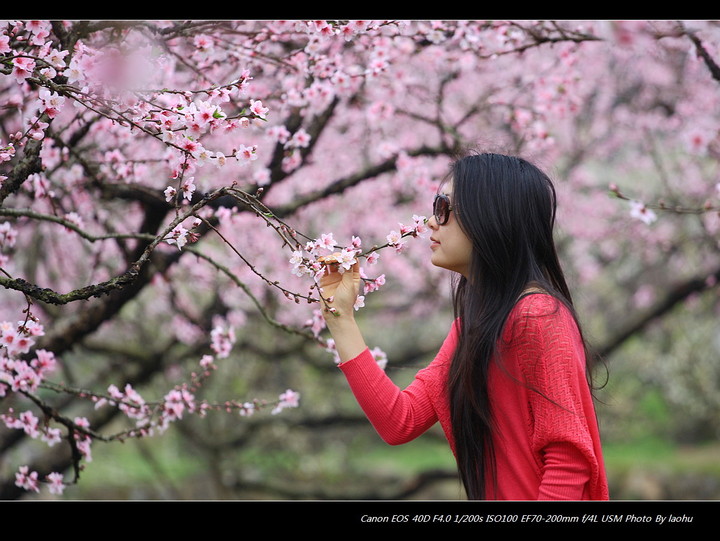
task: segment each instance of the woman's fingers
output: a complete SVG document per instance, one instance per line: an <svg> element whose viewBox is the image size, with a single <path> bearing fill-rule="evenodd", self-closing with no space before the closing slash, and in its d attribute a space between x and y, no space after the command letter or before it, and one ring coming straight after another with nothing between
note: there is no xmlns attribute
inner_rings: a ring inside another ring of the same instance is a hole
<svg viewBox="0 0 720 541"><path fill-rule="evenodd" d="M328 265L324 274L321 278L319 283L321 288L322 295L328 305L339 310L346 310L353 307L359 293L360 279L359 264L355 264L351 270L347 270L340 272L337 265Z"/></svg>

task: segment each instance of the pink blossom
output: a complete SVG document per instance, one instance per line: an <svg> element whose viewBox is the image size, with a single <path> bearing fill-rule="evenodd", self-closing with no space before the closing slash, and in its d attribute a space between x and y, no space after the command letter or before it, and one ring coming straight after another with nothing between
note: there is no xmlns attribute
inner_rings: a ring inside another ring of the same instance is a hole
<svg viewBox="0 0 720 541"><path fill-rule="evenodd" d="M92 462L91 445L92 441L89 435L76 430L74 433L75 444L78 450L87 462ZM75 417L73 421L76 426L82 429L90 429L90 424L86 417Z"/></svg>
<svg viewBox="0 0 720 541"><path fill-rule="evenodd" d="M367 294L376 291L385 284L385 276L384 274L374 279L366 279L364 282L364 293Z"/></svg>
<svg viewBox="0 0 720 541"><path fill-rule="evenodd" d="M116 385L112 384L108 387L108 394L114 399L118 400L118 401L123 399L124 398L124 394L120 391Z"/></svg>
<svg viewBox="0 0 720 541"><path fill-rule="evenodd" d="M45 20L31 20L24 23L27 30L36 35L41 35L45 37L49 34L50 26L49 21Z"/></svg>
<svg viewBox="0 0 720 541"><path fill-rule="evenodd" d="M51 118L57 117L65 102L65 98L55 92L53 92L46 88L41 88L39 92L39 98L44 107L44 112Z"/></svg>
<svg viewBox="0 0 720 541"><path fill-rule="evenodd" d="M66 220L81 229L85 226L82 218L78 213L74 212L69 212L64 216L65 220Z"/></svg>
<svg viewBox="0 0 720 541"><path fill-rule="evenodd" d="M18 331L4 333L0 339L0 345L5 346L6 349L9 355L13 357L29 352L30 347L34 344L34 341L23 333Z"/></svg>
<svg viewBox="0 0 720 541"><path fill-rule="evenodd" d="M92 452L91 445L92 441L88 436L76 442L76 446L83 458L87 462L92 462Z"/></svg>
<svg viewBox="0 0 720 541"><path fill-rule="evenodd" d="M46 176L42 174L34 174L28 177L32 182L35 198L38 199L48 196L52 196L53 192L50 188L50 183Z"/></svg>
<svg viewBox="0 0 720 541"><path fill-rule="evenodd" d="M41 435L41 440L48 444L51 447L60 442L62 438L60 429L56 428L46 428Z"/></svg>
<svg viewBox="0 0 720 541"><path fill-rule="evenodd" d="M326 328L326 323L321 310L315 309L312 313L312 317L305 324L307 328L308 326L315 337L319 337L321 332Z"/></svg>
<svg viewBox="0 0 720 541"><path fill-rule="evenodd" d="M39 492L38 475L36 471L29 472L29 466L21 466L15 476L16 480L15 485L28 491Z"/></svg>
<svg viewBox="0 0 720 541"><path fill-rule="evenodd" d="M380 253L378 251L374 251L372 252L366 256L366 262L370 265L376 264L380 257Z"/></svg>
<svg viewBox="0 0 720 541"><path fill-rule="evenodd" d="M366 73L370 75L378 75L388 67L388 63L385 59L381 58L376 58L369 63L367 67Z"/></svg>
<svg viewBox="0 0 720 541"><path fill-rule="evenodd" d="M300 395L296 392L289 389L283 393L279 396L279 400L277 405L272 409L272 414L276 414L282 411L287 408L294 408L299 406L299 401Z"/></svg>
<svg viewBox="0 0 720 541"><path fill-rule="evenodd" d="M696 129L686 134L685 133L686 147L690 153L701 155L705 153L712 138L712 135L707 133L704 130Z"/></svg>
<svg viewBox="0 0 720 541"><path fill-rule="evenodd" d="M0 146L0 163L8 161L12 159L15 154L15 147L13 143L9 143L3 146Z"/></svg>
<svg viewBox="0 0 720 541"><path fill-rule="evenodd" d="M90 59L83 55L77 55L72 58L68 67L64 71L64 75L68 78L68 82L72 84L75 83L81 83L85 77L85 71L90 67L89 65Z"/></svg>
<svg viewBox="0 0 720 541"><path fill-rule="evenodd" d="M247 417L252 416L255 411L255 404L254 404L250 402L246 402L242 404L242 405L239 409L239 415L241 416L245 416Z"/></svg>
<svg viewBox="0 0 720 541"><path fill-rule="evenodd" d="M204 126L214 121L214 120L223 118L226 116L217 105L205 101L201 101L196 103L196 110L194 118L202 126Z"/></svg>
<svg viewBox="0 0 720 541"><path fill-rule="evenodd" d="M339 270L342 272L346 270L350 270L355 263L357 262L355 250L351 250L344 248L339 254L337 258L339 265L340 265Z"/></svg>
<svg viewBox="0 0 720 541"><path fill-rule="evenodd" d="M210 355L203 355L203 356L200 361L200 365L203 369L207 369L214 368L214 357Z"/></svg>
<svg viewBox="0 0 720 541"><path fill-rule="evenodd" d="M282 144L286 143L290 137L290 133L285 126L280 125L270 127L266 132L269 137L278 142Z"/></svg>
<svg viewBox="0 0 720 541"><path fill-rule="evenodd" d="M227 161L226 156L221 152L215 152L213 157L215 162L215 166L221 167L225 165Z"/></svg>
<svg viewBox="0 0 720 541"><path fill-rule="evenodd" d="M36 337L40 336L44 336L44 329L43 325L36 321L30 320L26 321L18 321L18 328L22 328L24 332L31 336L35 336Z"/></svg>
<svg viewBox="0 0 720 541"><path fill-rule="evenodd" d="M35 61L33 59L25 57L16 57L12 59L13 68L12 73L18 83L23 83L27 77L29 77L34 69L35 65Z"/></svg>
<svg viewBox="0 0 720 541"><path fill-rule="evenodd" d="M257 146L251 146L239 145L237 152L237 160L245 164L246 164L257 159Z"/></svg>
<svg viewBox="0 0 720 541"><path fill-rule="evenodd" d="M643 203L638 201L631 201L631 211L630 213L632 217L640 220L648 225L656 221L657 217L656 214Z"/></svg>
<svg viewBox="0 0 720 541"><path fill-rule="evenodd" d="M314 22L315 30L321 35L325 36L329 36L334 35L334 31L333 27L330 23L326 21L321 21L319 20Z"/></svg>
<svg viewBox="0 0 720 541"><path fill-rule="evenodd" d="M19 391L32 392L36 391L42 381L42 377L25 361L15 361L13 367L15 375L12 377L11 384L12 391Z"/></svg>
<svg viewBox="0 0 720 541"><path fill-rule="evenodd" d="M291 141L290 139L290 144L295 147L306 147L309 145L311 137L305 130L301 128L293 135Z"/></svg>
<svg viewBox="0 0 720 541"><path fill-rule="evenodd" d="M37 417L30 411L25 411L20 414L18 418L20 425L24 432L32 438L36 438L40 435L39 428L39 421Z"/></svg>
<svg viewBox="0 0 720 541"><path fill-rule="evenodd" d="M195 47L199 50L203 51L207 51L211 48L213 44L213 40L211 36L205 35L198 35L193 38L193 43Z"/></svg>
<svg viewBox="0 0 720 541"><path fill-rule="evenodd" d="M40 349L35 352L36 358L31 361L31 365L39 375L43 376L46 374L55 370L57 363L54 353L43 349Z"/></svg>
<svg viewBox="0 0 720 541"><path fill-rule="evenodd" d="M177 246L178 250L182 250L183 247L187 244L188 240L188 230L181 225L177 225L171 232L169 238L168 236L165 240L168 244Z"/></svg>
<svg viewBox="0 0 720 541"><path fill-rule="evenodd" d="M181 419L185 410L188 409L192 411L194 408L194 396L186 390L174 389L165 394L163 408L166 420L172 421Z"/></svg>
<svg viewBox="0 0 720 541"><path fill-rule="evenodd" d="M48 489L51 494L62 495L64 491L65 487L63 475L57 472L53 472L48 474L46 478L48 483Z"/></svg>
<svg viewBox="0 0 720 541"><path fill-rule="evenodd" d="M253 114L262 119L265 119L268 112L269 112L269 108L263 106L262 102L260 100L256 100L251 102L250 106L250 110Z"/></svg>
<svg viewBox="0 0 720 541"><path fill-rule="evenodd" d="M398 231L392 230L386 237L386 239L389 245L394 246L400 244L402 239L402 235Z"/></svg>
<svg viewBox="0 0 720 541"><path fill-rule="evenodd" d="M346 24L342 25L339 29L339 33L344 36L346 40L350 40L355 34L364 31L367 27L369 21L350 21Z"/></svg>
<svg viewBox="0 0 720 541"><path fill-rule="evenodd" d="M194 182L194 177L191 177L184 179L181 185L181 191L184 199L191 200L194 193L196 189Z"/></svg>
<svg viewBox="0 0 720 541"><path fill-rule="evenodd" d="M334 237L332 233L325 233L321 234L320 238L316 241L316 245L321 248L329 250L333 250L335 248L336 244Z"/></svg>
<svg viewBox="0 0 720 541"><path fill-rule="evenodd" d="M235 342L235 335L234 330L231 326L226 328L218 324L211 332L211 349L216 353L219 358L227 358Z"/></svg>
<svg viewBox="0 0 720 541"><path fill-rule="evenodd" d="M333 355L333 359L335 364L340 364L341 360L337 351L336 345L333 339L330 338L325 341L325 350L329 353Z"/></svg>
<svg viewBox="0 0 720 541"><path fill-rule="evenodd" d="M295 250L292 255L289 261L292 267L292 271L294 275L298 276L302 276L307 274L311 272L311 269L307 266L305 257L301 251Z"/></svg>
<svg viewBox="0 0 720 541"><path fill-rule="evenodd" d="M14 247L17 237L17 230L13 228L10 222L5 222L0 225L0 247Z"/></svg>
<svg viewBox="0 0 720 541"><path fill-rule="evenodd" d="M427 225L427 218L424 216L413 215L413 220L415 224L415 233L421 237L425 237L429 233L429 229Z"/></svg>
<svg viewBox="0 0 720 541"><path fill-rule="evenodd" d="M145 401L141 395L129 384L126 384L122 392L114 385L108 386L108 393L117 405L119 410L132 419L138 420L140 425L145 422L150 413ZM105 399L100 399L96 404L96 409L106 403Z"/></svg>
<svg viewBox="0 0 720 541"><path fill-rule="evenodd" d="M378 347L374 347L371 352L376 362L380 368L384 370L386 368L388 360L387 354L383 350Z"/></svg>
<svg viewBox="0 0 720 541"><path fill-rule="evenodd" d="M271 171L267 168L263 168L256 170L253 174L253 179L257 185L257 186L261 187L269 185L271 181Z"/></svg>
<svg viewBox="0 0 720 541"><path fill-rule="evenodd" d="M183 137L178 144L179 147L193 156L196 157L204 150L202 145L198 142L188 137Z"/></svg>
<svg viewBox="0 0 720 541"><path fill-rule="evenodd" d="M297 169L301 165L302 161L302 155L298 152L290 152L285 155L282 161L282 168L284 172L289 173Z"/></svg>
<svg viewBox="0 0 720 541"><path fill-rule="evenodd" d="M59 50L53 48L48 51L44 56L44 60L52 65L57 68L61 68L65 66L65 58L70 52L66 50Z"/></svg>

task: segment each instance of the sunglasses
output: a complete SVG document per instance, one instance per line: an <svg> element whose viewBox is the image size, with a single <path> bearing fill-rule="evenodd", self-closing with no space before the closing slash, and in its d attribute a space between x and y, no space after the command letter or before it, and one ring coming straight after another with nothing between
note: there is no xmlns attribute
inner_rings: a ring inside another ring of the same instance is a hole
<svg viewBox="0 0 720 541"><path fill-rule="evenodd" d="M433 214L438 225L445 225L448 221L453 208L450 202L450 198L444 194L437 194L434 199L433 204Z"/></svg>

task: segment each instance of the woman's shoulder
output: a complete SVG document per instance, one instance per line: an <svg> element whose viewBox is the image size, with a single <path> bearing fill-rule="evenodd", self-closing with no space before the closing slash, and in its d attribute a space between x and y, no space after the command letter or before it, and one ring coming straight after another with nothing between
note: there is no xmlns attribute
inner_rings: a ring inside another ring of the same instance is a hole
<svg viewBox="0 0 720 541"><path fill-rule="evenodd" d="M559 298L541 289L535 289L524 292L519 298L512 312L518 315L548 315L553 314L561 310L567 311L568 309L564 302Z"/></svg>
<svg viewBox="0 0 720 541"><path fill-rule="evenodd" d="M542 333L548 330L554 331L571 330L576 327L575 318L569 306L561 299L544 291L537 291L528 293L520 297L510 313L505 330L515 336L529 332Z"/></svg>

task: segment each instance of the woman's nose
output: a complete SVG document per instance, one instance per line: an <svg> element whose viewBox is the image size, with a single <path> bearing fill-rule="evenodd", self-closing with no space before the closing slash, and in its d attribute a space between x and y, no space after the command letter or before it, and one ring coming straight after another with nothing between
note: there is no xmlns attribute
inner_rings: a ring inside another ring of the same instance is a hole
<svg viewBox="0 0 720 541"><path fill-rule="evenodd" d="M433 214L429 219L428 218L427 225L430 229L435 230L439 229L439 227L435 218Z"/></svg>

